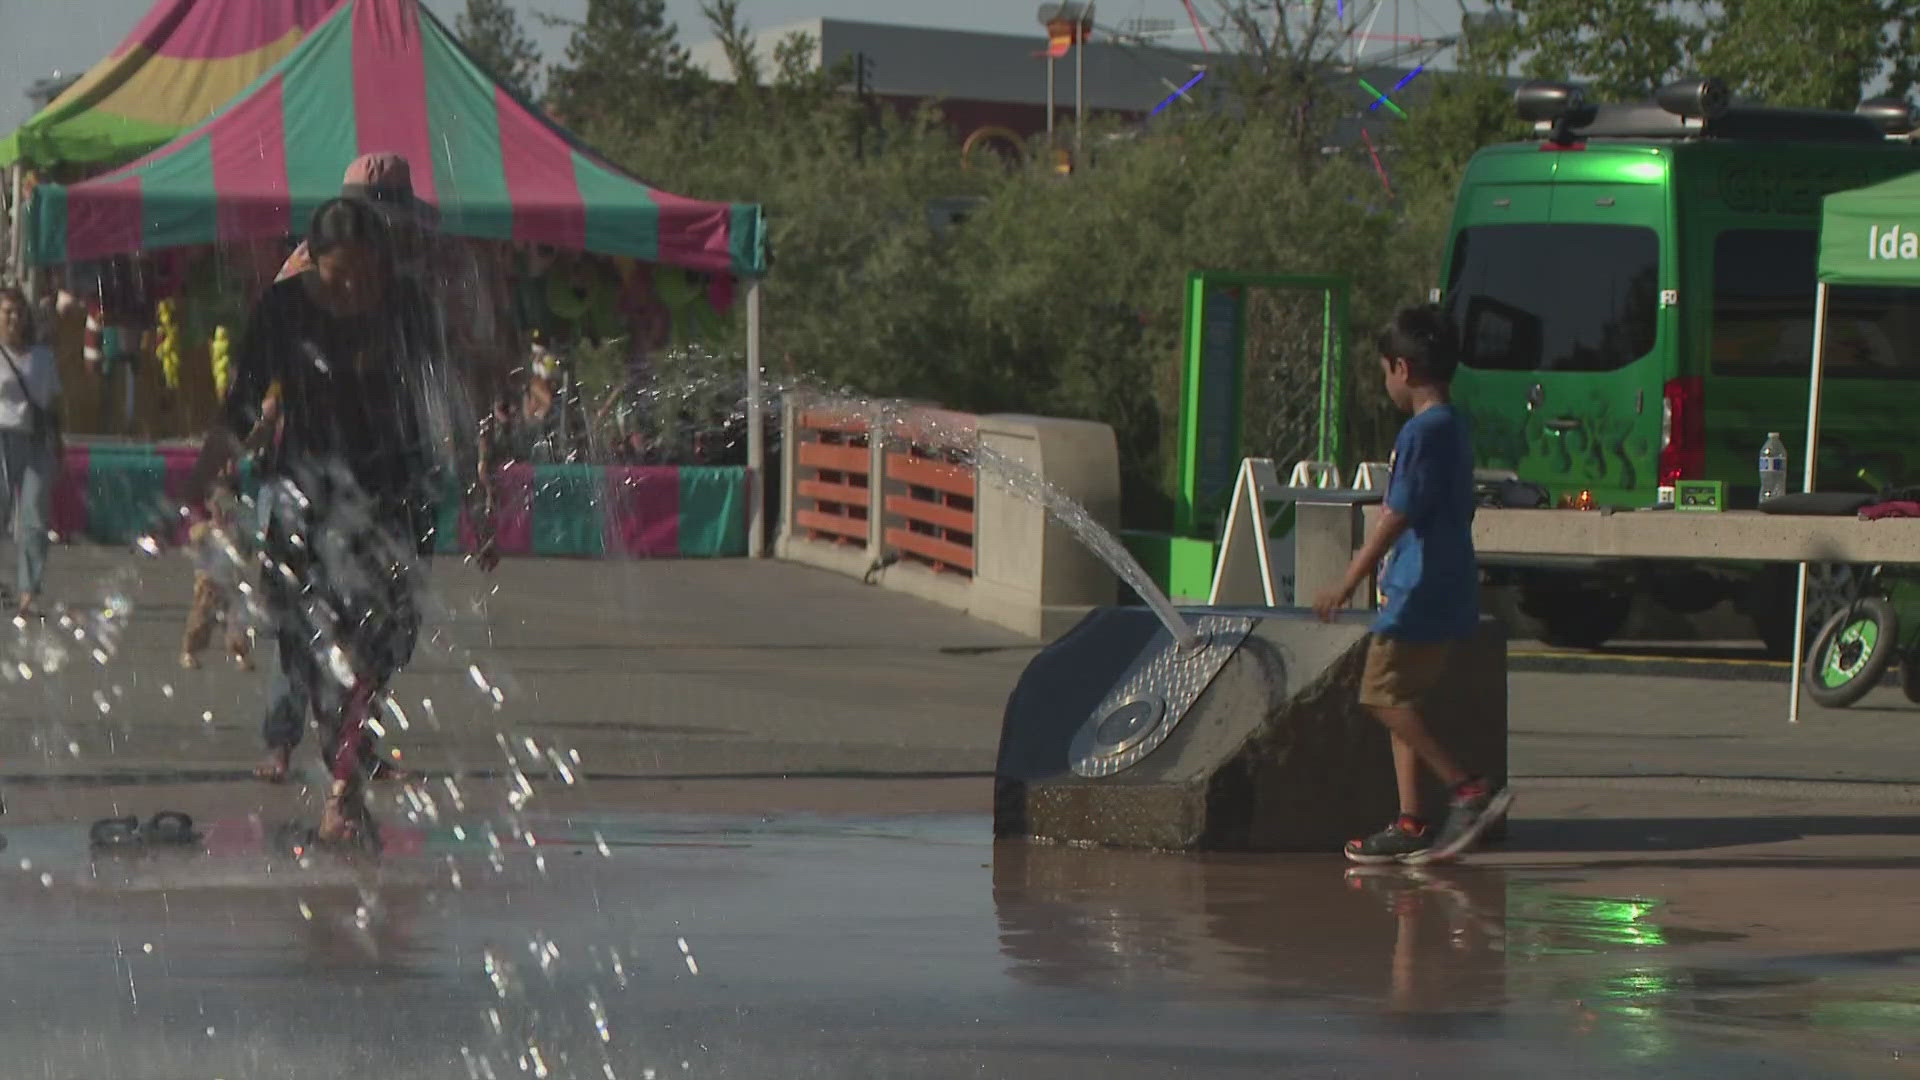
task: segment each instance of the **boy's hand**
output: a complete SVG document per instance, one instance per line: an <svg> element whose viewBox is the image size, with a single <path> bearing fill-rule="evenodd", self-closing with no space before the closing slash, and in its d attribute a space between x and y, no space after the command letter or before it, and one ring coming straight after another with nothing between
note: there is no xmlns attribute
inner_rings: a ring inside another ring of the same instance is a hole
<svg viewBox="0 0 1920 1080"><path fill-rule="evenodd" d="M1346 606L1355 590L1355 586L1343 583L1323 589L1313 600L1312 607L1318 618L1323 622L1331 622L1336 612Z"/></svg>

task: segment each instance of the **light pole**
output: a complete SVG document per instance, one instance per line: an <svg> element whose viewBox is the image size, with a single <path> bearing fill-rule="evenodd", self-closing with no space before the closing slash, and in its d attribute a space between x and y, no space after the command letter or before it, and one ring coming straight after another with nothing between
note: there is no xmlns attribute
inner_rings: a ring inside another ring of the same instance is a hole
<svg viewBox="0 0 1920 1080"><path fill-rule="evenodd" d="M1081 0L1063 0L1040 5L1037 14L1038 21L1047 29L1049 38L1048 59L1047 130L1051 147L1055 125L1055 62L1066 49L1073 49L1075 56L1075 114L1074 155L1078 158L1085 112L1084 93L1084 45L1092 30L1095 4Z"/></svg>

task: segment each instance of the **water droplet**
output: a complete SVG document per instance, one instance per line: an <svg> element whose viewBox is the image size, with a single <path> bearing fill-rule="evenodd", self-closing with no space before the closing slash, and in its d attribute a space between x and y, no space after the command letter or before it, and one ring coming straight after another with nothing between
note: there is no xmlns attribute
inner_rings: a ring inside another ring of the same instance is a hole
<svg viewBox="0 0 1920 1080"><path fill-rule="evenodd" d="M588 1005L595 1029L602 1042L610 1042L611 1035L605 1010L598 998L594 996L589 998Z"/></svg>
<svg viewBox="0 0 1920 1080"><path fill-rule="evenodd" d="M51 888L53 884L53 877L50 873L44 872L40 876L40 882L44 888Z"/></svg>
<svg viewBox="0 0 1920 1080"><path fill-rule="evenodd" d="M19 863L20 869L24 872L31 872L33 865L31 858L22 858Z"/></svg>
<svg viewBox="0 0 1920 1080"><path fill-rule="evenodd" d="M143 952L150 955L154 950L153 944L149 942L143 944Z"/></svg>
<svg viewBox="0 0 1920 1080"><path fill-rule="evenodd" d="M311 907L304 900L300 900L297 904L298 909L304 920L311 921L314 917L314 913Z"/></svg>

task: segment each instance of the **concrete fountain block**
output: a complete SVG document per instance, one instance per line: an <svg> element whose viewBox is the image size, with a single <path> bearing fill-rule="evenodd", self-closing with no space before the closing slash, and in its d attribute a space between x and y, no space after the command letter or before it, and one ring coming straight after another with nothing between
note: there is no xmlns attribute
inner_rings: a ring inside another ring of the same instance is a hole
<svg viewBox="0 0 1920 1080"><path fill-rule="evenodd" d="M1105 777L1074 774L1074 737L1146 648L1166 640L1151 612L1136 608L1103 608L1035 657L1008 698L996 772L995 835L1175 850L1334 851L1347 839L1380 829L1398 810L1386 731L1355 701L1368 637L1361 618L1322 625L1306 612L1186 608L1187 615L1235 615L1253 619L1252 629L1164 740L1133 765ZM1504 780L1506 773L1506 638L1498 622L1487 619L1474 639L1460 647L1427 708L1434 733L1471 769ZM1428 776L1423 797L1435 814L1446 804L1442 788Z"/></svg>

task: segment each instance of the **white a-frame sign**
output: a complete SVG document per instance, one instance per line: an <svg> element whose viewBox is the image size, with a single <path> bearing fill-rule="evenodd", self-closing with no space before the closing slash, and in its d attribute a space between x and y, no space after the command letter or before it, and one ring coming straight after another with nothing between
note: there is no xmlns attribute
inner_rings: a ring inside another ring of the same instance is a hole
<svg viewBox="0 0 1920 1080"><path fill-rule="evenodd" d="M1266 509L1268 502L1289 502L1271 459L1247 458L1242 462L1223 534L1208 605L1284 607L1293 604L1293 536L1288 513L1282 512L1282 537L1273 537Z"/></svg>

